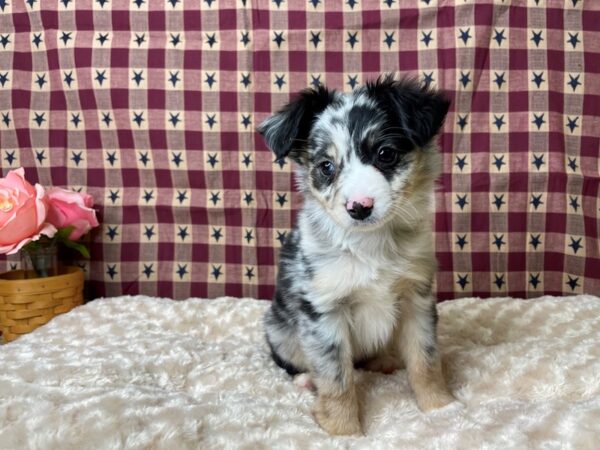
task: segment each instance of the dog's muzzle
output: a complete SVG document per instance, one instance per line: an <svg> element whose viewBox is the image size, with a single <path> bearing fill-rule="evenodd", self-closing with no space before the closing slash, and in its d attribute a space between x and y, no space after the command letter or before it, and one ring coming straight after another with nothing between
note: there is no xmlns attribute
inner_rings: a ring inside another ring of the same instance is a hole
<svg viewBox="0 0 600 450"><path fill-rule="evenodd" d="M348 200L346 204L346 209L348 213L353 219L358 220L364 220L370 216L373 208L374 203L374 199L369 197L363 197L365 198L352 199Z"/></svg>

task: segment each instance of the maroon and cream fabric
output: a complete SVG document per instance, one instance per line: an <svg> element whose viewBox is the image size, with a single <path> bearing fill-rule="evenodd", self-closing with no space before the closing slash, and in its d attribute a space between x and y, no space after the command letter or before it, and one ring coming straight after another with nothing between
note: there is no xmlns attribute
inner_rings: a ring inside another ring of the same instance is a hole
<svg viewBox="0 0 600 450"><path fill-rule="evenodd" d="M92 260L84 263L93 295L147 294L178 298L227 295L269 298L273 290L278 249L291 226L301 198L294 192L290 162L275 160L253 128L301 88L322 83L345 92L386 71L410 74L447 91L453 103L440 140L445 168L436 195L435 240L440 269L436 284L439 298L500 295L531 297L545 294L600 293L599 214L600 2L576 0L372 0L325 1L321 0L0 0L0 150L2 173L23 165L30 181L85 190L96 198L102 225L91 237Z"/></svg>

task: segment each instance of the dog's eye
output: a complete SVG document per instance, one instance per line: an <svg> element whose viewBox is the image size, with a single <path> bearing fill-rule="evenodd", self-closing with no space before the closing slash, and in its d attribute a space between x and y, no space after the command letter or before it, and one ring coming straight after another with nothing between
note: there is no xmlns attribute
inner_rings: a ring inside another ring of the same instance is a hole
<svg viewBox="0 0 600 450"><path fill-rule="evenodd" d="M381 164L388 165L393 165L396 161L398 156L398 152L393 149L389 147L383 147L378 151L377 156L377 161Z"/></svg>
<svg viewBox="0 0 600 450"><path fill-rule="evenodd" d="M329 161L325 161L321 163L320 162L319 167L322 173L327 176L331 176L335 171L335 167L334 164Z"/></svg>

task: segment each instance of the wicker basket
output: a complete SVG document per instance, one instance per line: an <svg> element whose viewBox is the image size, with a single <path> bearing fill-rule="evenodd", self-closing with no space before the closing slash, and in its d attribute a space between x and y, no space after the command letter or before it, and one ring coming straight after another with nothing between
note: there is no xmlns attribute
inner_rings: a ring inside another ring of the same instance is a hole
<svg viewBox="0 0 600 450"><path fill-rule="evenodd" d="M55 316L69 311L83 302L83 294L84 276L81 268L73 266L60 268L58 276L39 278L25 278L25 272L21 270L12 271L0 274L0 328L5 343L9 342L24 334L28 333L51 320Z"/></svg>

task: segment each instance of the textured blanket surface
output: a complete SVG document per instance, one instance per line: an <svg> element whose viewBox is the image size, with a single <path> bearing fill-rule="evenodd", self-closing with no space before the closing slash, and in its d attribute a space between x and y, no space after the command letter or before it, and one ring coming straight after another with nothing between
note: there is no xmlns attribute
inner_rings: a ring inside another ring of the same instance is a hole
<svg viewBox="0 0 600 450"><path fill-rule="evenodd" d="M99 299L59 317L38 330L0 348L0 449L104 449L319 448L429 448L461 448L468 449L505 448L585 449L598 448L600 436L600 298L584 295L564 298L543 297L534 301L510 299L464 299L440 304L440 342L450 386L460 402L426 415L418 410L404 370L391 375L356 371L363 407L364 436L335 438L327 435L313 421L310 410L315 395L299 388L269 359L260 320L269 302L246 299L189 300L180 302L139 296Z"/></svg>

